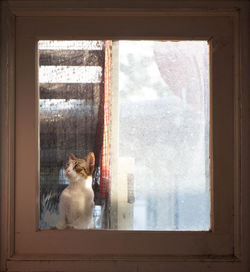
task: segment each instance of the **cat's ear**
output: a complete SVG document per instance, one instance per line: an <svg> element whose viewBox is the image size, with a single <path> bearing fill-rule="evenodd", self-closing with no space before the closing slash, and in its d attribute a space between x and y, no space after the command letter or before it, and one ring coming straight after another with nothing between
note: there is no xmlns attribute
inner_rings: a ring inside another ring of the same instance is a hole
<svg viewBox="0 0 250 272"><path fill-rule="evenodd" d="M95 160L95 156L93 152L90 152L87 156L87 163L88 163L91 174L94 172Z"/></svg>
<svg viewBox="0 0 250 272"><path fill-rule="evenodd" d="M72 153L69 155L69 160L77 160L76 156Z"/></svg>

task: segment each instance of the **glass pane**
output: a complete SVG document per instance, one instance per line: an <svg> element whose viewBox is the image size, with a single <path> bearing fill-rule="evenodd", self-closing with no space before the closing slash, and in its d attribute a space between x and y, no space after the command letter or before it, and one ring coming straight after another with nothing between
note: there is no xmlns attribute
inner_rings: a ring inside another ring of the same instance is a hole
<svg viewBox="0 0 250 272"><path fill-rule="evenodd" d="M40 124L40 228L45 229L50 227L84 229L89 228L126 230L210 230L209 141L209 47L207 41L115 41L40 41L38 45L39 52ZM68 161L73 169L65 168ZM87 177L92 175L92 180Z"/></svg>
<svg viewBox="0 0 250 272"><path fill-rule="evenodd" d="M127 203L118 207L118 213L132 214L131 224L127 225L121 217L117 227L139 230L208 230L210 226L209 159L209 128L208 107L209 99L208 76L208 43L204 41L182 41L176 42L168 41L164 42L156 41L119 41L119 142L118 147L119 169L118 177L120 182L130 183L130 175L133 180L134 192L133 204Z"/></svg>
<svg viewBox="0 0 250 272"><path fill-rule="evenodd" d="M71 183L65 174L65 167L71 153L78 158L83 158L91 152L98 154L99 147L102 143L102 125L101 118L102 114L103 95L104 41L39 41L38 45L39 55L39 78L40 100L40 228L43 229L54 227L58 224L60 217L59 205L62 192ZM94 220L98 220L100 216L100 204L97 200L95 209L89 208L94 215ZM98 179L98 171L94 174L95 179ZM98 155L96 155L97 167L98 170ZM82 188L78 189L81 193Z"/></svg>

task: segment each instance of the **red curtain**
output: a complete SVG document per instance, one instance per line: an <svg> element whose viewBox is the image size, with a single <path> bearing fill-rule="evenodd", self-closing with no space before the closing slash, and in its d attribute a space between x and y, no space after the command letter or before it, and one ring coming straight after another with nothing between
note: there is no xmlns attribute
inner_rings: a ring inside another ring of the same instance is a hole
<svg viewBox="0 0 250 272"><path fill-rule="evenodd" d="M111 113L111 95L112 73L112 57L111 53L112 47L112 41L105 41L105 57L104 80L104 113L103 142L101 160L100 186L100 193L101 197L107 198L109 196L110 174L110 129L111 119L110 121Z"/></svg>

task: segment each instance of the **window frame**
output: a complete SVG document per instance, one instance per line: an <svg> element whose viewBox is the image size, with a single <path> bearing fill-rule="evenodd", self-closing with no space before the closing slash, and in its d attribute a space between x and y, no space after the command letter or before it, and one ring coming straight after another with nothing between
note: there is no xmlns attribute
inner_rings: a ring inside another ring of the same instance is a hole
<svg viewBox="0 0 250 272"><path fill-rule="evenodd" d="M67 245L74 254L91 254L109 249L111 255L115 254L121 240L125 243L121 254L127 255L131 254L146 255L148 251L143 244L141 248L131 241L145 240L147 244L151 244L152 252L159 255L184 254L198 255L197 247L191 245L196 242L204 254L226 255L233 254L232 248L233 218L230 210L233 206L233 200L230 196L233 192L233 179L234 174L233 159L233 147L229 144L233 142L233 103L232 98L234 81L231 73L233 69L233 45L229 42L232 38L232 17L228 16L206 18L207 29L200 30L197 25L204 24L204 17L188 15L184 18L163 16L157 17L153 15L137 17L129 15L114 19L108 16L90 17L54 18L48 17L40 18L20 17L16 19L16 144L15 213L16 242L15 246L18 252L28 254L32 252L43 253L47 252L59 254L64 254L63 243L58 247L54 246L53 238L57 237L59 245L63 235L67 241ZM75 39L93 39L97 36L123 38L124 34L119 34L121 28L129 29L124 39L130 38L143 39L146 35L148 39L172 39L176 40L189 39L202 39L210 40L210 72L212 80L210 82L210 139L212 155L211 164L211 199L212 204L211 225L211 231L179 232L146 232L142 231L135 234L133 231L126 231L112 232L112 236L117 239L110 239L110 235L104 231L98 233L91 231L58 233L51 231L38 231L37 201L39 193L39 182L32 182L39 179L39 112L38 102L39 98L38 81L38 55L37 42L41 39L49 40L58 39L62 40L70 35ZM166 246L168 240L171 244L180 239L183 248ZM80 245L88 239L93 248L82 249ZM154 34L147 34L149 27L151 32L159 28L164 24L164 30ZM227 196L222 203L225 208L221 209L217 199L222 198L224 192ZM90 241L96 238L101 241L100 245L95 245ZM27 171L27 163L31 157L35 164L29 165L29 171ZM76 29L80 25L88 25L87 29ZM164 240L165 246L160 245L157 239ZM170 31L175 31L175 37L169 36ZM214 24L222 24L221 28L216 29ZM117 31L115 22L120 26ZM48 30L49 26L53 26L52 30ZM37 244L44 249L38 249ZM205 242L199 243L203 238ZM100 27L107 24L105 28ZM228 23L230 27L225 26Z"/></svg>
<svg viewBox="0 0 250 272"><path fill-rule="evenodd" d="M210 12L206 10L197 12L193 11L184 11L180 12L167 10L165 11L160 10L156 11L125 11L117 10L105 12L95 11L93 13L89 11L83 10L81 15L96 16L108 16L108 18L112 18L115 16L122 16L119 18L131 18L131 13L134 18L148 18L151 16L165 16L173 18L181 17L182 18L190 16L190 18L197 16L203 16L207 18L216 18L220 17L231 18L233 23L230 28L232 41L233 39L235 48L232 52L234 55L234 71L232 74L234 80L233 85L233 95L234 101L231 110L234 127L233 131L234 147L234 163L235 171L233 172L234 182L231 186L231 194L234 188L234 197L230 196L235 199L233 208L236 215L234 218L230 215L231 221L226 223L234 223L234 231L230 233L229 238L230 242L225 252L204 252L200 248L198 253L185 251L183 252L177 250L175 253L173 248L168 254L161 254L165 252L165 248L161 246L162 232L154 233L149 243L158 244L157 248L160 244L160 250L156 254L149 250L150 251L138 255L133 250L126 242L127 238L132 239L139 243L144 247L144 242L150 232L138 232L130 233L122 238L119 233L99 231L96 234L95 231L87 231L84 239L96 239L97 240L105 236L104 241L108 242L110 238L121 239L125 244L126 252L122 252L121 243L112 244L116 249L110 252L104 249L97 253L95 248L89 248L81 253L72 254L71 251L67 257L66 267L64 267L62 259L66 257L60 252L61 256L57 255L55 258L55 252L50 254L43 252L39 251L32 255L23 248L18 247L18 234L16 229L15 231L13 221L18 222L12 215L14 209L20 217L21 215L18 211L20 202L16 203L16 208L10 196L13 196L14 188L18 190L18 181L14 180L14 174L16 179L20 177L19 172L14 173L12 169L8 167L8 171L4 171L5 175L10 182L9 186L4 188L3 192L8 192L6 199L2 194L2 201L7 201L9 204L8 212L6 209L7 218L9 223L7 227L8 231L8 237L5 241L5 249L8 248L8 268L10 271L16 269L22 260L23 267L24 271L33 261L33 265L37 262L33 259L42 260L43 266L46 267L46 260L53 260L54 267L58 266L65 271L73 260L81 264L81 267L91 267L95 270L101 270L103 265L108 268L108 262L111 269L116 270L113 261L115 259L118 263L118 267L123 264L126 263L131 270L135 268L139 265L141 270L147 267L145 261L148 257L155 267L163 268L165 266L171 268L171 264L179 269L187 267L191 270L194 264L191 262L197 262L197 260L204 260L205 262L214 264L214 259L226 261L225 263L235 262L239 258L240 246L240 219L240 201L240 186L239 163L240 152L239 151L239 125L238 120L239 116L238 91L239 79L237 75L239 66L239 56L237 40L238 12L236 11L222 11ZM13 148L14 138L12 132L16 131L16 138L20 132L20 128L14 126L14 121L16 118L16 124L18 125L18 119L22 110L16 108L17 114L15 118L14 113L15 109L13 104L10 103L14 101L15 97L14 93L15 85L9 85L8 87L10 91L8 94L11 100L8 105L9 114L8 121L9 132L3 132L8 136L6 141L11 148L4 153L8 155L8 160L7 165L11 166L15 160L16 169L18 172L18 149L20 145L17 141L15 151ZM173 245L177 244L174 248L179 248L179 244L183 243L184 236L190 236L192 232L172 232L173 238L172 240L167 239L166 242ZM20 41L18 31L13 24L13 30L17 31L17 59L12 56L12 65L15 66L15 60L17 65L17 74L16 72L17 88L16 99L18 99L18 85L22 80L19 75L20 67L18 67L20 52L18 54L18 42ZM18 25L19 15L24 16L26 21L30 21L31 14L35 15L36 11L30 11L19 9L14 10L15 15L10 15L10 20L15 18ZM216 35L205 36L203 37L210 40L214 49L223 47L228 40L216 39ZM210 235L216 228L212 227L212 232L202 232L198 235L202 235L198 239L203 239L206 235ZM15 48L13 37L8 37L12 46L11 50L14 52ZM70 239L75 232L68 232L66 235L66 240ZM34 26L33 24L28 23L25 28L30 27L31 31L28 35L31 33ZM97 261L97 265L92 266L91 261L93 259ZM8 81L10 82L12 77L14 79L14 74L10 73ZM34 20L42 20L46 18L40 17L34 17ZM216 239L222 235L219 229ZM198 262L197 268L202 267L202 263ZM30 52L31 48L27 47L25 52ZM185 260L189 259L189 265L185 264ZM49 15L51 10L46 11L45 15ZM45 38L43 35L39 34L39 38ZM172 36L172 39L179 38L180 40L180 37ZM132 36L123 36L123 38L129 38ZM18 229L21 225L21 228L26 226L19 224ZM117 248L121 251L116 254L116 252ZM60 233L56 234L60 240ZM158 35L157 38L162 38L162 35ZM218 218L223 215L219 212ZM56 20L64 18L59 16ZM70 34L70 29L67 29L69 36ZM33 73L35 79L35 71L32 67L34 74ZM79 16L79 10L75 13ZM111 38L119 38L117 35ZM50 36L46 36L46 39L50 39ZM106 34L105 38L110 38ZM48 232L44 232L45 236L46 236ZM209 261L212 257L213 262ZM92 234L93 238L89 238ZM34 244L34 240L32 240L32 244ZM88 253L92 250L92 254ZM178 261L182 259L182 263ZM224 68L222 65L220 69ZM121 234L127 232L120 232ZM218 242L221 243L222 239ZM60 38L63 38L61 34ZM66 14L61 14L62 16Z"/></svg>

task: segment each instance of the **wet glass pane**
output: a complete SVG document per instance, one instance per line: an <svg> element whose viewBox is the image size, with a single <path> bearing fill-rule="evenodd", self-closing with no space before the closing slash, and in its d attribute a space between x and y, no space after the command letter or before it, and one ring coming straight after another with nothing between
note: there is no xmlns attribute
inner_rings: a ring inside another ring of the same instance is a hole
<svg viewBox="0 0 250 272"><path fill-rule="evenodd" d="M40 41L38 45L39 51L40 123L40 228L45 229L50 227L83 229L90 228L98 229L137 230L208 230L210 226L209 143L209 49L207 41L115 41ZM78 180L69 174L79 171L77 163L81 164L84 169ZM65 167L70 161L72 169ZM76 181L83 185L75 185Z"/></svg>
<svg viewBox="0 0 250 272"><path fill-rule="evenodd" d="M104 41L39 41L38 45L39 53L39 78L40 100L40 228L44 229L57 226L60 216L59 206L61 193L71 183L65 174L65 167L71 153L78 158L83 158L91 152L95 152L96 167L95 178L98 179L99 160L98 156L102 139L103 93L104 85L103 81L104 57ZM94 221L100 219L100 203L97 201L95 209L91 210L94 215Z"/></svg>

